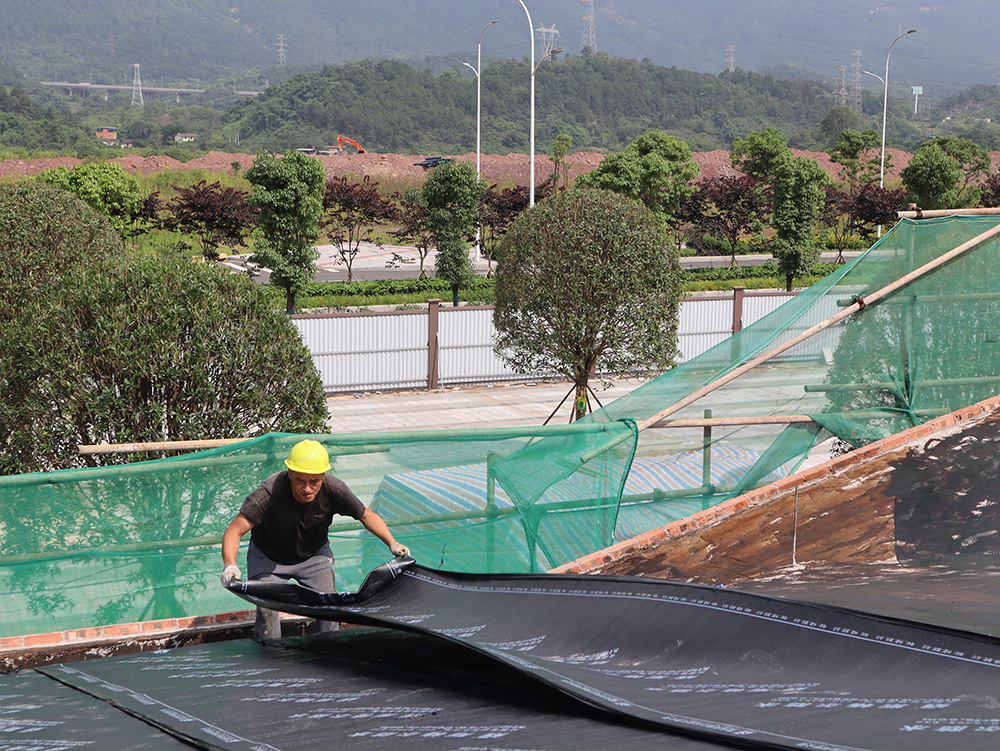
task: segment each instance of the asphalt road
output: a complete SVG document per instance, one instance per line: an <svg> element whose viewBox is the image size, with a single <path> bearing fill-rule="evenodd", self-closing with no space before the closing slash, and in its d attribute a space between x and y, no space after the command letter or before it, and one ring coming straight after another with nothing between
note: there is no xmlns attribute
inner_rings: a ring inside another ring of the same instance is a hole
<svg viewBox="0 0 1000 751"><path fill-rule="evenodd" d="M352 276L355 281L418 278L420 271L420 259L416 249L408 246L363 244L352 263ZM320 253L315 281L348 281L347 264L340 258L335 245L318 246ZM682 268L727 268L730 263L730 256L702 256L698 257L684 257L680 259ZM773 259L769 254L737 256L737 266L760 266ZM236 271L247 271L249 255L233 255L225 263ZM424 261L423 268L428 276L434 276L434 270L436 251L431 250ZM476 262L477 273L484 276L489 266L485 259L479 258ZM822 262L835 262L839 253L830 252L819 255ZM267 282L269 275L268 270L262 268L257 275L258 281ZM860 251L844 251L843 258L848 261L859 255Z"/></svg>

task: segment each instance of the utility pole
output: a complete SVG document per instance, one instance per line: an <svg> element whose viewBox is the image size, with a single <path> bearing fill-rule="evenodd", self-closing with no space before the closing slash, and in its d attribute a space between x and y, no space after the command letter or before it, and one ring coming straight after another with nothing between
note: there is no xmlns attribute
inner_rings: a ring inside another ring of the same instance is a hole
<svg viewBox="0 0 1000 751"><path fill-rule="evenodd" d="M555 46L555 41L559 39L560 35L559 31L553 26L549 28L539 26L535 31L541 36L543 48L543 56L551 54Z"/></svg>
<svg viewBox="0 0 1000 751"><path fill-rule="evenodd" d="M597 0L581 0L589 6L583 18L583 30L581 46L581 51L588 48L592 52L597 52L596 29L596 12Z"/></svg>
<svg viewBox="0 0 1000 751"><path fill-rule="evenodd" d="M278 51L278 61L277 63L278 67L285 67L286 65L285 51L286 47L285 44L286 36L282 34L277 35L278 45L277 47Z"/></svg>
<svg viewBox="0 0 1000 751"><path fill-rule="evenodd" d="M143 107L144 103L141 85L140 70L140 63L134 63L134 72L132 92L131 106L136 106Z"/></svg>
<svg viewBox="0 0 1000 751"><path fill-rule="evenodd" d="M853 51L854 61L852 65L853 74L852 83L853 81L852 92L852 109L860 116L863 112L862 101L861 78L862 72L861 57L864 50L857 49Z"/></svg>
<svg viewBox="0 0 1000 751"><path fill-rule="evenodd" d="M846 66L835 66L839 73L839 77L837 85L833 92L834 102L835 106L847 106L848 92L845 80Z"/></svg>

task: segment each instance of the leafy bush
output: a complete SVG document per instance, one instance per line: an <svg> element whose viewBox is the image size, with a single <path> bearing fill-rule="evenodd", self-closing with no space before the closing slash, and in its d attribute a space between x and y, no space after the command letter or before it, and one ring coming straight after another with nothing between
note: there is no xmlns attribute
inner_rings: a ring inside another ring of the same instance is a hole
<svg viewBox="0 0 1000 751"><path fill-rule="evenodd" d="M114 258L74 271L49 285L2 331L7 345L0 351L0 384L6 397L0 405L0 472L5 474L125 461L129 457L83 458L77 455L77 444L245 437L270 432L315 432L323 429L327 412L320 378L294 326L267 298L260 286L245 278L191 262L132 256Z"/></svg>
<svg viewBox="0 0 1000 751"><path fill-rule="evenodd" d="M66 190L36 181L23 180L7 185L0 185L0 321L11 319L22 305L47 283L76 266L100 261L124 251L121 238L105 217Z"/></svg>

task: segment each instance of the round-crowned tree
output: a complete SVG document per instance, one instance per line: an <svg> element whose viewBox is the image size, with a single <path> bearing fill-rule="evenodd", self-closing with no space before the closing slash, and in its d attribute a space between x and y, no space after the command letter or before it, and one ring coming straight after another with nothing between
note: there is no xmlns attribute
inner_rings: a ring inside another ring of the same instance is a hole
<svg viewBox="0 0 1000 751"><path fill-rule="evenodd" d="M79 444L250 437L269 432L317 432L324 429L326 408L321 379L292 322L269 301L265 292L248 279L207 266L149 256L116 257L70 272L45 287L6 330L6 345L0 353L0 380L7 392L0 410L0 472L7 474L134 460L139 456L81 457L76 450Z"/></svg>
<svg viewBox="0 0 1000 751"><path fill-rule="evenodd" d="M576 396L575 419L586 413L589 378L598 371L615 377L666 369L676 362L678 309L681 292L680 267L660 219L640 202L609 191L576 188L543 201L521 215L509 228L501 245L503 260L497 274L494 319L497 330L496 352L519 373L546 369L563 375L575 385Z"/></svg>
<svg viewBox="0 0 1000 751"><path fill-rule="evenodd" d="M47 283L77 265L93 263L124 252L123 241L104 216L64 189L34 180L24 180L12 184L0 185L0 324L13 319L18 309Z"/></svg>

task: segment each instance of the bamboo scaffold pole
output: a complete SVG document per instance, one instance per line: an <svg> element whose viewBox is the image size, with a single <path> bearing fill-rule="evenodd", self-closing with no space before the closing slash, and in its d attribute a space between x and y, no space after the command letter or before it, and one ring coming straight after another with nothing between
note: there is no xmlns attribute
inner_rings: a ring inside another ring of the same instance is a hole
<svg viewBox="0 0 1000 751"><path fill-rule="evenodd" d="M859 297L851 304L838 313L813 326L788 340L768 350L737 367L646 419L637 423L637 428L641 431L651 427L668 416L695 402L757 367L876 302L892 294L901 288L942 266L955 258L1000 234L1000 223L865 297Z"/></svg>

